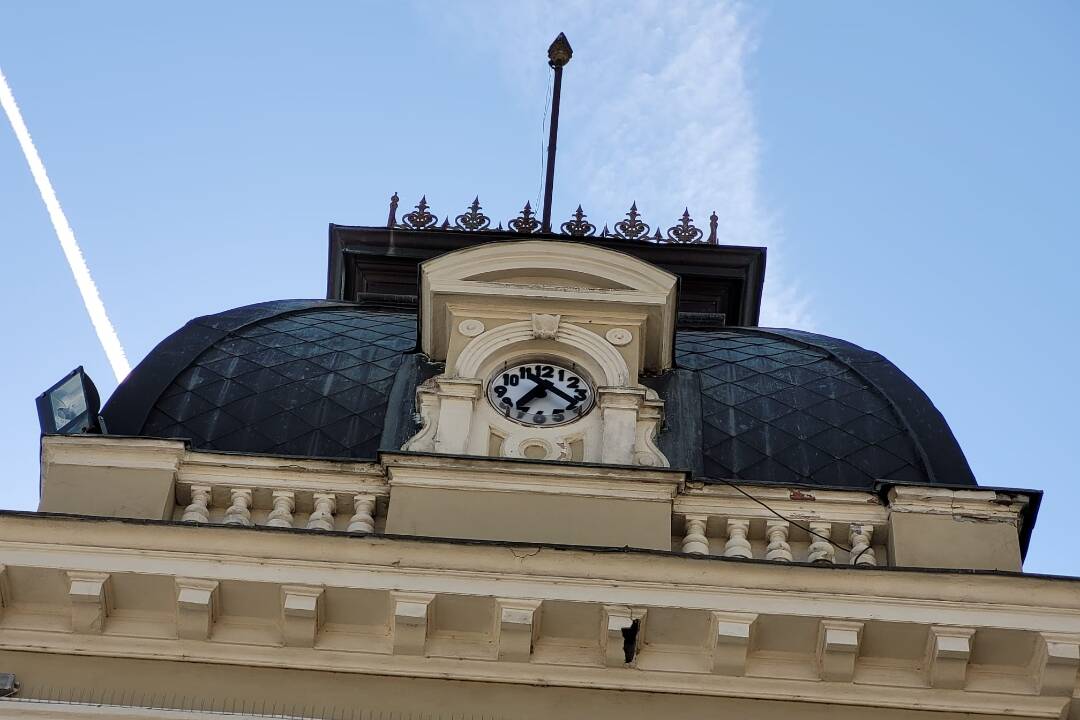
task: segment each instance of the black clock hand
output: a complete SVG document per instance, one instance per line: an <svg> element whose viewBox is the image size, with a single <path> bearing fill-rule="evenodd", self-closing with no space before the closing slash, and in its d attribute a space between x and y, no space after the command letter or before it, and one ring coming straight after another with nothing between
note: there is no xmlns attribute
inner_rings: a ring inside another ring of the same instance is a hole
<svg viewBox="0 0 1080 720"><path fill-rule="evenodd" d="M545 390L549 390L567 401L571 403L576 403L580 401L578 399L567 394L554 385L551 381L527 374L527 377L537 383L538 386L542 386Z"/></svg>
<svg viewBox="0 0 1080 720"><path fill-rule="evenodd" d="M538 379L527 374L526 377L534 381L534 387L516 400L515 407L520 409L522 405L523 405L535 398L539 398L546 395L546 389L536 380Z"/></svg>

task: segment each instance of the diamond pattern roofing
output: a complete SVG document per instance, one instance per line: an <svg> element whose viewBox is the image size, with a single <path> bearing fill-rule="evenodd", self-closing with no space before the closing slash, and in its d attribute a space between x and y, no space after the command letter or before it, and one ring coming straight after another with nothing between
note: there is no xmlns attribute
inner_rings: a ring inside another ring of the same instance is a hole
<svg viewBox="0 0 1080 720"><path fill-rule="evenodd" d="M194 320L158 346L117 390L103 413L111 433L187 438L195 449L374 460L379 449L397 449L413 430L411 402L418 382L415 313L407 310L322 301L285 301L238 309ZM675 346L676 370L649 381L668 405L668 423L658 442L674 465L691 468L700 479L868 487L878 480L975 484L963 455L943 418L913 382L881 356L840 340L795 331L748 328L679 330Z"/></svg>

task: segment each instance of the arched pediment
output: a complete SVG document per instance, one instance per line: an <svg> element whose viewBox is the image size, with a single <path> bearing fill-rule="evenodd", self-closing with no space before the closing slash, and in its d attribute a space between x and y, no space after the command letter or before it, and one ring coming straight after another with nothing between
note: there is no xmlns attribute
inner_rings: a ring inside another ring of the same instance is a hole
<svg viewBox="0 0 1080 720"><path fill-rule="evenodd" d="M676 279L674 275L630 255L582 243L541 240L489 243L446 254L425 262L422 267L423 278L433 283L456 281L520 284L523 279L530 284L557 287L579 287L597 289L616 289L665 294L675 286Z"/></svg>
<svg viewBox="0 0 1080 720"><path fill-rule="evenodd" d="M651 264L621 252L582 243L547 240L526 240L483 244L441 255L420 265L421 347L434 360L450 360L455 352L455 328L464 318L478 320L488 327L525 320L537 313L557 314L602 334L613 327L626 328L633 336L632 346L625 351L636 375L641 368L660 369L670 367L677 281L676 276Z"/></svg>

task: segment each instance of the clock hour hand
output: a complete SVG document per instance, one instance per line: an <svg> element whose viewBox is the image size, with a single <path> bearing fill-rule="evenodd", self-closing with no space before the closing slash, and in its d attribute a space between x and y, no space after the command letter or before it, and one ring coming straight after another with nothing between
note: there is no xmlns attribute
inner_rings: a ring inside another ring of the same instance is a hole
<svg viewBox="0 0 1080 720"><path fill-rule="evenodd" d="M514 407L520 409L523 405L527 407L527 403L533 399L542 397L546 395L546 390L537 380L537 378L527 374L526 377L534 381L534 387L516 400Z"/></svg>
<svg viewBox="0 0 1080 720"><path fill-rule="evenodd" d="M535 382L539 386L554 393L571 403L577 403L578 399L567 394L554 385L551 381L535 376L530 373L526 375Z"/></svg>

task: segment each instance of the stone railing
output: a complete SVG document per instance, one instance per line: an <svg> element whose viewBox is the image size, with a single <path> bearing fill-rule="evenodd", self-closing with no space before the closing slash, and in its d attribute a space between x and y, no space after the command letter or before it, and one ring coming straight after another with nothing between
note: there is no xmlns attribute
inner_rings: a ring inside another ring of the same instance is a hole
<svg viewBox="0 0 1080 720"><path fill-rule="evenodd" d="M292 461L283 458L237 457L229 467L222 467L223 456L189 454L179 469L175 487L175 506L171 519L188 522L248 526L262 526L327 531L333 530L361 533L374 533L378 525L376 518L385 517L388 491L381 467L375 464Z"/></svg>
<svg viewBox="0 0 1080 720"><path fill-rule="evenodd" d="M675 501L673 548L686 553L748 559L754 558L780 562L804 562L869 566L888 564L886 548L889 528L889 511L874 493L770 486L752 486L706 485L692 482Z"/></svg>
<svg viewBox="0 0 1080 720"><path fill-rule="evenodd" d="M211 524L569 545L637 548L730 558L843 565L1020 570L1022 537L1031 519L1031 491L884 483L874 490L695 482L685 471L670 468L527 461L513 459L407 452L383 452L378 462L277 457L195 451L178 441L102 436L56 436L43 441L42 511ZM567 517L591 518L589 522L566 522Z"/></svg>

